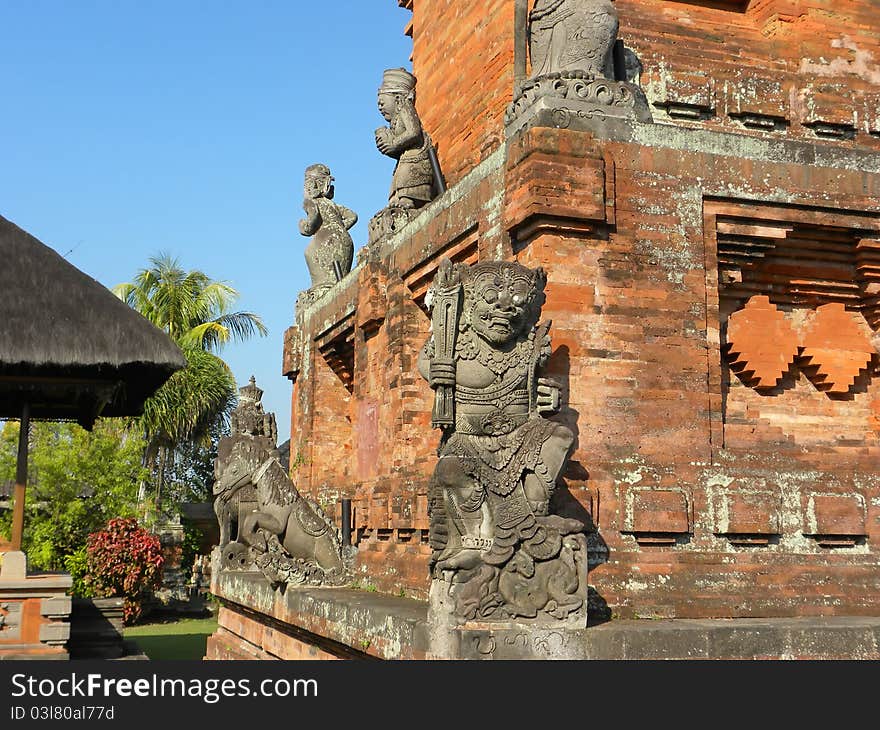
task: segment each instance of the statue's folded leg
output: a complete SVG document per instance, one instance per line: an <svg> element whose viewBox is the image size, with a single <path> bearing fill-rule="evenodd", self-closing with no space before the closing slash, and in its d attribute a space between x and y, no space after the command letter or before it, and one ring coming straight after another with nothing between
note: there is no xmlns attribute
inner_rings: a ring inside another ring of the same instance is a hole
<svg viewBox="0 0 880 730"><path fill-rule="evenodd" d="M444 455L439 460L433 476L432 497L434 508L432 523L437 527L442 521L445 534L445 543L435 546L436 556L434 561L438 570L472 568L480 562L482 529L486 517L482 489L468 473L461 459L452 455Z"/></svg>
<svg viewBox="0 0 880 730"><path fill-rule="evenodd" d="M272 534L280 535L284 532L285 524L275 517L267 513L261 512L254 512L245 516L240 527L240 541L263 552L268 550L265 537L259 533L261 528Z"/></svg>
<svg viewBox="0 0 880 730"><path fill-rule="evenodd" d="M524 475L523 486L527 498L533 510L536 515L547 515L548 503L558 477L569 457L574 445L574 435L570 429L561 424L554 424L554 427L542 444L540 451L540 456L534 472L528 472Z"/></svg>

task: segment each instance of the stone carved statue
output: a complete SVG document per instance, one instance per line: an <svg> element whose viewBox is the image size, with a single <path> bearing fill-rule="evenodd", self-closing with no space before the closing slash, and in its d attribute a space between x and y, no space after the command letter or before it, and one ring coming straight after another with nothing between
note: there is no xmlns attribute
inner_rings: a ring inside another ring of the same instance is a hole
<svg viewBox="0 0 880 730"><path fill-rule="evenodd" d="M251 377L250 384L240 389L239 403L232 415L232 433L221 440L215 465L214 505L220 526L220 570L260 570L273 586L292 584L343 584L349 577L336 528L319 506L300 495L281 462L275 445L276 433L274 414L264 414L261 403L262 392Z"/></svg>
<svg viewBox="0 0 880 730"><path fill-rule="evenodd" d="M433 199L433 172L430 156L430 139L424 131L415 106L415 96L416 78L403 68L385 70L377 100L379 111L390 125L375 130L376 145L380 152L397 160L393 175L389 200L389 207L414 208L422 207Z"/></svg>
<svg viewBox="0 0 880 730"><path fill-rule="evenodd" d="M328 167L322 164L314 164L305 169L304 200L303 205L305 217L298 222L301 235L313 237L304 252L312 283L312 291L319 293L350 272L353 260L354 244L348 231L356 224L358 217L356 213L334 201L333 178Z"/></svg>
<svg viewBox="0 0 880 730"><path fill-rule="evenodd" d="M558 73L582 72L595 77L614 78L612 53L619 26L617 11L611 0L537 0L529 16L529 49L532 66L532 78Z"/></svg>
<svg viewBox="0 0 880 730"><path fill-rule="evenodd" d="M620 73L625 79L615 78L614 49L619 28L618 14L612 0L537 0L528 17L528 46L532 73L518 88L505 116L506 125L524 125L537 118L537 124L559 127L587 128L612 118L652 122L646 97L636 83L639 75L632 65L638 62L632 51L624 50Z"/></svg>
<svg viewBox="0 0 880 730"><path fill-rule="evenodd" d="M432 576L448 586L455 616L461 621L522 619L563 620L586 616L587 547L583 523L548 513L558 477L572 452L574 436L568 427L546 418L560 410L559 384L538 374L550 355L549 322L539 324L546 278L542 269L532 270L513 262L483 262L469 266L443 261L431 292L432 334L419 355L419 370L435 391L433 425L443 430L438 462L432 477L429 498Z"/></svg>
<svg viewBox="0 0 880 730"><path fill-rule="evenodd" d="M277 428L274 415L265 413L261 402L262 392L252 375L248 384L240 388L238 402L230 417L230 434L222 438L218 445L218 454L214 466L215 481L213 491L215 497L214 508L220 528L220 547L227 545L232 538L233 526L238 524L241 502L255 503L254 489L244 490L226 488L234 471L231 467L233 451L246 451L252 455L250 460L259 463L276 448Z"/></svg>
<svg viewBox="0 0 880 730"><path fill-rule="evenodd" d="M376 129L375 134L376 145L379 151L397 161L393 173L388 206L376 215L370 225L370 241L392 233L408 221L414 211L432 201L443 188L436 156L430 137L424 130L415 107L416 77L403 68L385 70L377 99L378 109L389 125Z"/></svg>

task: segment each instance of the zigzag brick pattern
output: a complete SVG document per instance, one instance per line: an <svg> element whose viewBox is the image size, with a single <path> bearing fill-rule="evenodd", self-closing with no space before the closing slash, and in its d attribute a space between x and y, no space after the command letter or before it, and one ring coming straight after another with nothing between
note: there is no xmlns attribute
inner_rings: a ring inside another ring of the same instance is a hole
<svg viewBox="0 0 880 730"><path fill-rule="evenodd" d="M869 327L860 313L846 311L843 303L831 303L818 307L807 326L799 362L817 388L830 394L844 394L848 392L861 372L868 368L875 350L871 342Z"/></svg>
<svg viewBox="0 0 880 730"><path fill-rule="evenodd" d="M759 390L774 388L789 369L798 353L798 338L794 329L783 313L765 295L757 295L750 298L744 307L731 315L728 322L728 359L730 366L746 384Z"/></svg>

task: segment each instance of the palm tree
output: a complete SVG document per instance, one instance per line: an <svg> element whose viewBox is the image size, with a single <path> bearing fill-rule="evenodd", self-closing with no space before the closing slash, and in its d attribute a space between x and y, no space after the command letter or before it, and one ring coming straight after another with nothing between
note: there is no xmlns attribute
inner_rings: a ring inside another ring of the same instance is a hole
<svg viewBox="0 0 880 730"><path fill-rule="evenodd" d="M174 339L184 352L188 365L176 373L146 402L141 422L147 441L144 459L146 465L152 466L157 478L156 502L158 507L167 474L177 448L186 443L205 443L213 426L226 421L236 401L236 383L230 368L217 354L228 341L243 341L255 335L265 336L268 331L259 316L251 312L230 311L240 294L226 283L214 281L201 270L183 270L176 258L163 253L150 259L150 266L138 272L133 281L117 285L113 290L117 296Z"/></svg>

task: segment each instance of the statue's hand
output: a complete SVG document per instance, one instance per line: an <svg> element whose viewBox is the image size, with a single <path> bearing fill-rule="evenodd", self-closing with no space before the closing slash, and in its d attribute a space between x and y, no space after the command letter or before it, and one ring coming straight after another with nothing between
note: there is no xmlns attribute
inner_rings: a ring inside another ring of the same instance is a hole
<svg viewBox="0 0 880 730"><path fill-rule="evenodd" d="M455 374L456 369L454 361L446 361L435 358L430 363L429 383L431 388L435 388L439 386L454 386L456 381Z"/></svg>
<svg viewBox="0 0 880 730"><path fill-rule="evenodd" d="M539 378L537 382L537 391L536 406L539 413L543 415L551 415L557 413L560 408L560 394L561 390L559 384L552 379L546 378Z"/></svg>
<svg viewBox="0 0 880 730"><path fill-rule="evenodd" d="M388 154L391 148L390 129L386 127L376 129L375 136L377 148L384 154Z"/></svg>
<svg viewBox="0 0 880 730"><path fill-rule="evenodd" d="M319 210L315 201L310 198L305 198L303 202L303 208L306 214L306 218L299 220L299 230L302 235L307 236L312 235L315 231L319 222Z"/></svg>

